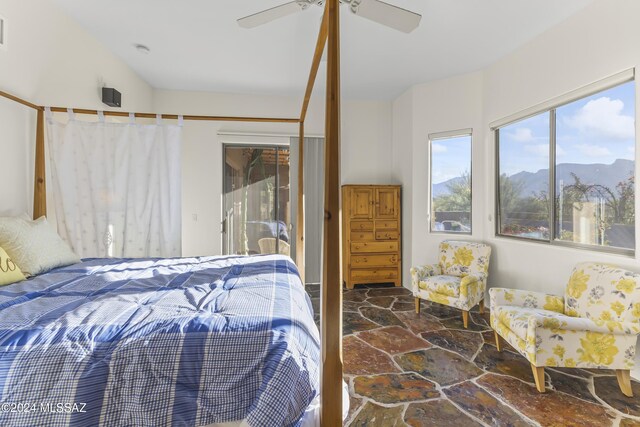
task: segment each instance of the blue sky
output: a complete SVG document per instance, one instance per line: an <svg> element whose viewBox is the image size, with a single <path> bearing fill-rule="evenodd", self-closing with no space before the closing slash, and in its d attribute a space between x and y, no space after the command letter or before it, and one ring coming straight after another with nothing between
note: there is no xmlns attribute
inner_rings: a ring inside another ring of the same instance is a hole
<svg viewBox="0 0 640 427"><path fill-rule="evenodd" d="M432 164L432 183L437 184L462 175L464 173L470 171L471 165L471 136L463 136L459 137L442 139L436 139L431 142Z"/></svg>
<svg viewBox="0 0 640 427"><path fill-rule="evenodd" d="M617 159L627 159L634 160L635 152L635 87L633 82L624 84L558 108L556 117L557 137L557 163L579 163L583 164L598 163L611 164ZM510 175L523 171L536 172L541 169L547 169L549 161L549 114L545 113L507 126L500 130L500 162L501 172Z"/></svg>

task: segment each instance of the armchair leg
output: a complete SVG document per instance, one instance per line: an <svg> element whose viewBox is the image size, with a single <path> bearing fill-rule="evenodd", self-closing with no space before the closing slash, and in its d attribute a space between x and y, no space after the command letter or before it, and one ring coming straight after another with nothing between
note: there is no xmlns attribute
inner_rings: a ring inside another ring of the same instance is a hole
<svg viewBox="0 0 640 427"><path fill-rule="evenodd" d="M494 330L495 339L497 351L500 352L502 351L501 340L499 334Z"/></svg>
<svg viewBox="0 0 640 427"><path fill-rule="evenodd" d="M468 327L469 315L469 311L462 311L463 321L464 328L467 329Z"/></svg>
<svg viewBox="0 0 640 427"><path fill-rule="evenodd" d="M485 304L484 299L480 301L479 306L479 312L480 314L484 314L485 312Z"/></svg>
<svg viewBox="0 0 640 427"><path fill-rule="evenodd" d="M531 364L533 374L537 390L541 393L545 393L545 382L544 367L536 367L535 365Z"/></svg>
<svg viewBox="0 0 640 427"><path fill-rule="evenodd" d="M623 394L628 397L633 397L633 393L631 385L630 376L630 370L616 370L616 374L619 386Z"/></svg>
<svg viewBox="0 0 640 427"><path fill-rule="evenodd" d="M419 297L415 297L415 311L418 315L420 312L420 299Z"/></svg>

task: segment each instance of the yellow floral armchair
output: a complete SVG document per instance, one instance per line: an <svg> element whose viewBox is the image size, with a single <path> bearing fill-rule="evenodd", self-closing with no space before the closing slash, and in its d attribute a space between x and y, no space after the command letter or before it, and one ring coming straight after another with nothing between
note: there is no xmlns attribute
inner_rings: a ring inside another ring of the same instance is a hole
<svg viewBox="0 0 640 427"><path fill-rule="evenodd" d="M480 311L484 313L484 301L491 250L490 246L480 243L457 241L443 241L439 248L439 262L436 264L413 267L411 271L413 290L415 301L416 313L420 313L420 300L422 299L457 308L462 310L463 322L465 329L468 325L469 312L475 305L480 304Z"/></svg>
<svg viewBox="0 0 640 427"><path fill-rule="evenodd" d="M640 332L640 275L611 265L592 263L582 263L575 266L563 297L533 292L499 288L490 289L491 326L494 330L497 347L501 350L500 336L504 339L526 358L531 364L536 386L540 392L545 392L544 367L591 368L615 369L621 391L627 396L632 397L630 372L634 364L637 336Z"/></svg>

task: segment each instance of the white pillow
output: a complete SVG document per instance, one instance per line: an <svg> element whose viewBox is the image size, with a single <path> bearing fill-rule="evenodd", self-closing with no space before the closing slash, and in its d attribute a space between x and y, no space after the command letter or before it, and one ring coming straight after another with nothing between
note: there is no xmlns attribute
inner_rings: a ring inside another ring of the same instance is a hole
<svg viewBox="0 0 640 427"><path fill-rule="evenodd" d="M32 221L24 217L0 217L0 244L27 277L38 275L59 267L70 265L80 262L79 258L48 223L45 217Z"/></svg>

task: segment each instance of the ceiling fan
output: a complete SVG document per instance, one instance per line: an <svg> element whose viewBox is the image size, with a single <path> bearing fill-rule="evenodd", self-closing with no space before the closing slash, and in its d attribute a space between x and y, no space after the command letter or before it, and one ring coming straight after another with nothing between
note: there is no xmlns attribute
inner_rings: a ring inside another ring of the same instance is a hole
<svg viewBox="0 0 640 427"><path fill-rule="evenodd" d="M411 32L418 27L421 19L421 15L384 2L379 0L340 0L340 3L349 5L351 12L357 15L397 30L407 33ZM238 24L244 28L253 28L294 13L296 13L307 9L314 4L320 6L324 4L325 0L295 0L237 20Z"/></svg>

